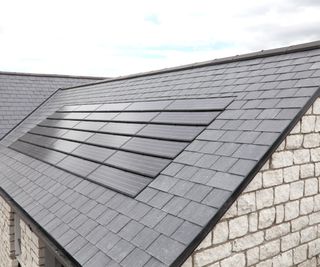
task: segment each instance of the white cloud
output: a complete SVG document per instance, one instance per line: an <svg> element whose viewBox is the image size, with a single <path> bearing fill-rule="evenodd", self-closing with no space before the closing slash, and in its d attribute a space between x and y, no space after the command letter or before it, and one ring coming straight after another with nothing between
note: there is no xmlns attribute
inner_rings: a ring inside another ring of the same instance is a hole
<svg viewBox="0 0 320 267"><path fill-rule="evenodd" d="M320 22L320 5L318 0L261 0L257 1L247 0L226 0L222 1L212 0L170 0L139 0L135 1L123 0L113 1L93 0L89 1L79 0L57 1L39 0L12 0L8 1L0 0L0 70L110 76L114 76L189 63L242 53L320 39L320 33L317 28Z"/></svg>

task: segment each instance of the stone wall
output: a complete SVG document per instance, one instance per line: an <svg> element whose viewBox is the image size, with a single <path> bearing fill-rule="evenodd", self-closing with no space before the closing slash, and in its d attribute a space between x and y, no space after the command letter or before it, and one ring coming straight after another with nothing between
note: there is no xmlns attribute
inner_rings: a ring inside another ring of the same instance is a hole
<svg viewBox="0 0 320 267"><path fill-rule="evenodd" d="M219 267L247 266L268 267L283 267L288 266L311 267L320 266L320 176L320 99L318 99L286 138L269 160L227 212L220 221L183 265L183 267L198 267L202 266Z"/></svg>
<svg viewBox="0 0 320 267"><path fill-rule="evenodd" d="M14 212L4 199L0 197L0 243L1 241L0 248L0 266L7 267L15 266L14 255Z"/></svg>
<svg viewBox="0 0 320 267"><path fill-rule="evenodd" d="M45 265L45 247L43 243L39 238L23 220L20 220L21 236L21 254L19 257L19 262L22 267L44 267Z"/></svg>
<svg viewBox="0 0 320 267"><path fill-rule="evenodd" d="M12 208L4 199L0 197L0 263L0 267L14 267L18 266L18 261L22 267L41 267L45 266L44 262L45 250L45 246L37 236L31 229L24 221L20 219L16 222L15 221L15 214ZM20 224L21 234L21 253L16 259L15 252L15 223L16 223Z"/></svg>

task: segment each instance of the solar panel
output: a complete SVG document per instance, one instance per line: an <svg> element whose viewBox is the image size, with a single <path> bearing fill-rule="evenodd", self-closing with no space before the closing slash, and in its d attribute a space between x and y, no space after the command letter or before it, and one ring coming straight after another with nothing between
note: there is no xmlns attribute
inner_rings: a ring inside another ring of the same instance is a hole
<svg viewBox="0 0 320 267"><path fill-rule="evenodd" d="M226 98L220 101L208 98L207 99L146 101L129 103L110 103L64 106L32 129L9 147L12 149L50 164L88 180L130 196L135 196L157 176L170 162L216 118L219 113L231 100Z"/></svg>
<svg viewBox="0 0 320 267"><path fill-rule="evenodd" d="M159 140L144 138L135 137L131 139L125 144L124 144L123 148L127 149L133 152L137 152L155 156L161 156L170 158L174 158L176 156L186 147L188 143L186 142L179 142Z"/></svg>

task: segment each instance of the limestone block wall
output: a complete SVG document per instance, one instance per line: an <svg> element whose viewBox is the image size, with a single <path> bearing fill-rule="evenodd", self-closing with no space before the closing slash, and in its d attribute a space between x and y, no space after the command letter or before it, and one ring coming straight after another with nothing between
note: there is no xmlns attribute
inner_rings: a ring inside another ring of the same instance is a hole
<svg viewBox="0 0 320 267"><path fill-rule="evenodd" d="M45 246L41 240L39 238L23 220L20 220L21 236L21 254L18 259L21 266L24 267L44 267L45 265Z"/></svg>
<svg viewBox="0 0 320 267"><path fill-rule="evenodd" d="M0 197L0 266L7 267L15 266L14 255L14 212L4 199Z"/></svg>
<svg viewBox="0 0 320 267"><path fill-rule="evenodd" d="M198 267L202 266L219 267L242 267L246 266L267 267L283 267L287 266L310 267L320 266L320 140L320 99L318 99L286 138L269 160L227 212L220 221L183 265L183 267Z"/></svg>

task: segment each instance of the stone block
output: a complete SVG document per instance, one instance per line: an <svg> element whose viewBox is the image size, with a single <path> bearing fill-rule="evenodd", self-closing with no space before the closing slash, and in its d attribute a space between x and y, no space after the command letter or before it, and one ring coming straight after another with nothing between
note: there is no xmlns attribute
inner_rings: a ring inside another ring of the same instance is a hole
<svg viewBox="0 0 320 267"><path fill-rule="evenodd" d="M256 193L257 209L261 209L263 208L272 206L274 202L273 188L267 188L269 189L264 189L256 191Z"/></svg>
<svg viewBox="0 0 320 267"><path fill-rule="evenodd" d="M299 215L299 202L297 199L296 201L292 201L285 204L285 219L286 221L294 219L298 217Z"/></svg>
<svg viewBox="0 0 320 267"><path fill-rule="evenodd" d="M302 133L310 133L314 131L315 129L315 119L316 117L311 115L309 116L304 116L302 117L301 130Z"/></svg>
<svg viewBox="0 0 320 267"><path fill-rule="evenodd" d="M271 162L271 168L275 169L279 168L286 167L293 165L293 152L289 151L282 151L280 152L276 152L272 155Z"/></svg>
<svg viewBox="0 0 320 267"><path fill-rule="evenodd" d="M229 223L229 238L231 239L243 236L248 232L248 218L245 214L245 216L238 217L230 220Z"/></svg>
<svg viewBox="0 0 320 267"><path fill-rule="evenodd" d="M240 254L236 254L226 259L221 261L220 265L222 266L220 267L228 267L232 266L243 267L246 265L245 254L243 253L238 253Z"/></svg>
<svg viewBox="0 0 320 267"><path fill-rule="evenodd" d="M259 214L259 226L258 224L259 229L263 229L271 226L275 221L275 209L276 208L272 207L260 211Z"/></svg>
<svg viewBox="0 0 320 267"><path fill-rule="evenodd" d="M313 178L305 180L305 195L308 196L314 195L318 193L318 179L316 178Z"/></svg>
<svg viewBox="0 0 320 267"><path fill-rule="evenodd" d="M294 164L299 164L308 163L310 160L310 153L309 149L301 149L297 150L294 150L293 154L293 158Z"/></svg>
<svg viewBox="0 0 320 267"><path fill-rule="evenodd" d="M290 186L290 200L293 200L298 199L302 197L304 193L304 181L296 181L298 182L291 183Z"/></svg>
<svg viewBox="0 0 320 267"><path fill-rule="evenodd" d="M283 252L288 250L294 247L298 246L298 245L300 241L300 237L299 232L295 232L287 235L281 238L281 251Z"/></svg>
<svg viewBox="0 0 320 267"><path fill-rule="evenodd" d="M265 187L269 187L279 185L283 183L283 170L281 169L277 169L279 170L272 170L264 171L263 174L263 186Z"/></svg>
<svg viewBox="0 0 320 267"><path fill-rule="evenodd" d="M300 166L300 177L302 178L306 178L313 177L315 172L315 168L313 163L309 163L311 164L305 164Z"/></svg>
<svg viewBox="0 0 320 267"><path fill-rule="evenodd" d="M277 204L287 202L289 200L290 192L290 185L288 184L283 184L278 186L273 190L275 190L274 203Z"/></svg>
<svg viewBox="0 0 320 267"><path fill-rule="evenodd" d="M299 166L292 166L283 169L284 175L284 181L287 183L299 180L300 170Z"/></svg>
<svg viewBox="0 0 320 267"><path fill-rule="evenodd" d="M229 242L222 245L215 246L198 252L194 254L194 263L195 267L198 267L203 266L218 261L227 257L231 255L231 245Z"/></svg>
<svg viewBox="0 0 320 267"><path fill-rule="evenodd" d="M299 246L293 249L293 263L296 264L300 263L306 260L307 258L307 251L308 247L307 244L305 244L300 246Z"/></svg>
<svg viewBox="0 0 320 267"><path fill-rule="evenodd" d="M303 139L303 135L299 134L294 134L296 135L291 135L287 136L286 141L286 149L297 149L301 147L302 145Z"/></svg>
<svg viewBox="0 0 320 267"><path fill-rule="evenodd" d="M280 251L280 240L278 239L264 244L260 246L260 260L264 260L273 256L277 255Z"/></svg>
<svg viewBox="0 0 320 267"><path fill-rule="evenodd" d="M224 221L219 223L214 227L213 232L213 236L212 243L214 244L218 244L227 241L229 234L228 222Z"/></svg>

